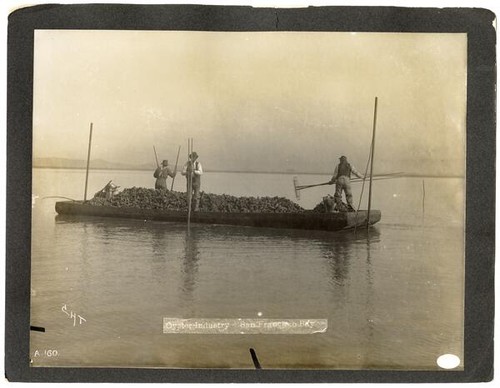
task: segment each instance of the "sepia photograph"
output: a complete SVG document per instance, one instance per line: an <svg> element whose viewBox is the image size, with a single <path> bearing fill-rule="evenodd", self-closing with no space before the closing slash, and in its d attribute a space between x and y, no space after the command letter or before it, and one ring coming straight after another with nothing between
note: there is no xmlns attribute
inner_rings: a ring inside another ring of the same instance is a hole
<svg viewBox="0 0 500 388"><path fill-rule="evenodd" d="M437 357L448 354L455 356L460 369L463 349L465 138L467 54L466 34L344 33L36 30L34 34L33 199L31 323L48 328L45 333L31 332L31 366L92 366L254 368L251 352L265 368L438 369Z"/></svg>
<svg viewBox="0 0 500 388"><path fill-rule="evenodd" d="M388 371L464 373L467 369L467 200L470 187L478 187L469 175L470 34L462 31L347 31L184 29L58 27L33 29L31 140L29 311L29 368L36 371L63 368L101 368L235 370Z"/></svg>

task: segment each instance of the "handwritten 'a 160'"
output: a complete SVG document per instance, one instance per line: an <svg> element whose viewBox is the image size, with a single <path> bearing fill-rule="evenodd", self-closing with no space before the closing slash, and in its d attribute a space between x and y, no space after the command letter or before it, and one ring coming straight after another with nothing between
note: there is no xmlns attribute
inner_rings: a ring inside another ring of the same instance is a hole
<svg viewBox="0 0 500 388"><path fill-rule="evenodd" d="M71 319L73 319L73 326L76 326L77 320L77 316L79 319L78 324L81 325L85 322L86 322L86 319L79 315L75 313L71 310L68 313L68 309L66 304L65 303L62 307L62 311Z"/></svg>

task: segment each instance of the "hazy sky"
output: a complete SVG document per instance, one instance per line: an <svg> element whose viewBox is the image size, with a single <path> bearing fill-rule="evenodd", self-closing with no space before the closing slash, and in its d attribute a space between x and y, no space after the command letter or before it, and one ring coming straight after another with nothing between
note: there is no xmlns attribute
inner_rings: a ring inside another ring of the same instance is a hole
<svg viewBox="0 0 500 388"><path fill-rule="evenodd" d="M360 171L365 169L371 140L375 95L379 98L378 110L375 167L379 172L398 171L425 174L464 174L466 99L466 57L467 39L465 34L381 33L209 32L97 31L40 30L35 33L33 156L86 159L90 121L94 124L92 158L125 163L154 165L153 144L161 159L166 158L174 162L178 146L182 146L181 161L185 160L187 138L191 137L205 169L222 169L332 171L340 155L345 154Z"/></svg>

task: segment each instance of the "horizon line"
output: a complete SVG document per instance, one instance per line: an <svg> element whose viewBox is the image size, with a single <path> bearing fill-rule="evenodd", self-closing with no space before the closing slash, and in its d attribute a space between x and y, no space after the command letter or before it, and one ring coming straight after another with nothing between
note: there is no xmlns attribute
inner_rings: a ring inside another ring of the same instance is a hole
<svg viewBox="0 0 500 388"><path fill-rule="evenodd" d="M235 170L205 169L205 173L230 173L253 174L275 174L298 175L332 175L332 172L321 172L299 171L277 171ZM465 178L465 176L460 175L428 174L402 173L392 177L395 178L405 177L436 178ZM71 167L41 166L33 165L32 168L45 169L68 170L87 170L83 167ZM107 168L103 167L101 168L92 168L89 170L103 170L126 171L150 171L150 169L140 168ZM383 173L378 173L378 175L386 175ZM373 175L377 177L377 174Z"/></svg>

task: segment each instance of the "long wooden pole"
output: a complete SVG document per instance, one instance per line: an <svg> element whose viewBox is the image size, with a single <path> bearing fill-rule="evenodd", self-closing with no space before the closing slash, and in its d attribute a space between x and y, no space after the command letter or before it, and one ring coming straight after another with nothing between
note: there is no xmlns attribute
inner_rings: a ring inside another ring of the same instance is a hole
<svg viewBox="0 0 500 388"><path fill-rule="evenodd" d="M187 187L188 215L187 223L188 225L188 230L190 226L191 205L192 195L192 169L190 157L191 152L191 140L192 139L188 138L188 162L187 175L188 173L187 180Z"/></svg>
<svg viewBox="0 0 500 388"><path fill-rule="evenodd" d="M182 146L179 146L176 161L174 172L174 177L172 178L171 191L173 190L175 178L177 170L178 163L181 147Z"/></svg>
<svg viewBox="0 0 500 388"><path fill-rule="evenodd" d="M155 156L156 164L158 168L160 167L157 154L155 147L154 145L153 148Z"/></svg>
<svg viewBox="0 0 500 388"><path fill-rule="evenodd" d="M190 185L191 209L192 207L192 200L193 184L194 166L193 162L191 161L190 165L191 167L191 171L189 177L190 181ZM190 155L194 152L193 139L194 138L190 138Z"/></svg>
<svg viewBox="0 0 500 388"><path fill-rule="evenodd" d="M373 167L374 161L375 139L376 128L377 116L377 111L378 97L375 97L374 114L372 139L371 152L370 178L369 190L368 205L367 224L369 227L370 223L370 213L371 207L372 187Z"/></svg>
<svg viewBox="0 0 500 388"><path fill-rule="evenodd" d="M296 191L297 190L301 190L320 186L329 185L330 183L331 182L326 182L318 184L306 185L296 185L296 181L294 181ZM398 173L390 173L392 174L387 174L375 176L372 180L381 180L397 178L397 175L401 175ZM350 180L350 183L353 183L364 182L364 179L358 178L354 178ZM367 171L365 171L365 175L367 175ZM371 163L369 159L368 164ZM371 146L370 148L370 154L371 152Z"/></svg>
<svg viewBox="0 0 500 388"><path fill-rule="evenodd" d="M89 168L91 149L92 137L93 123L90 123L90 130L89 139L88 152L86 170L85 188L84 195L84 202L88 201L87 200L87 192L88 182Z"/></svg>

